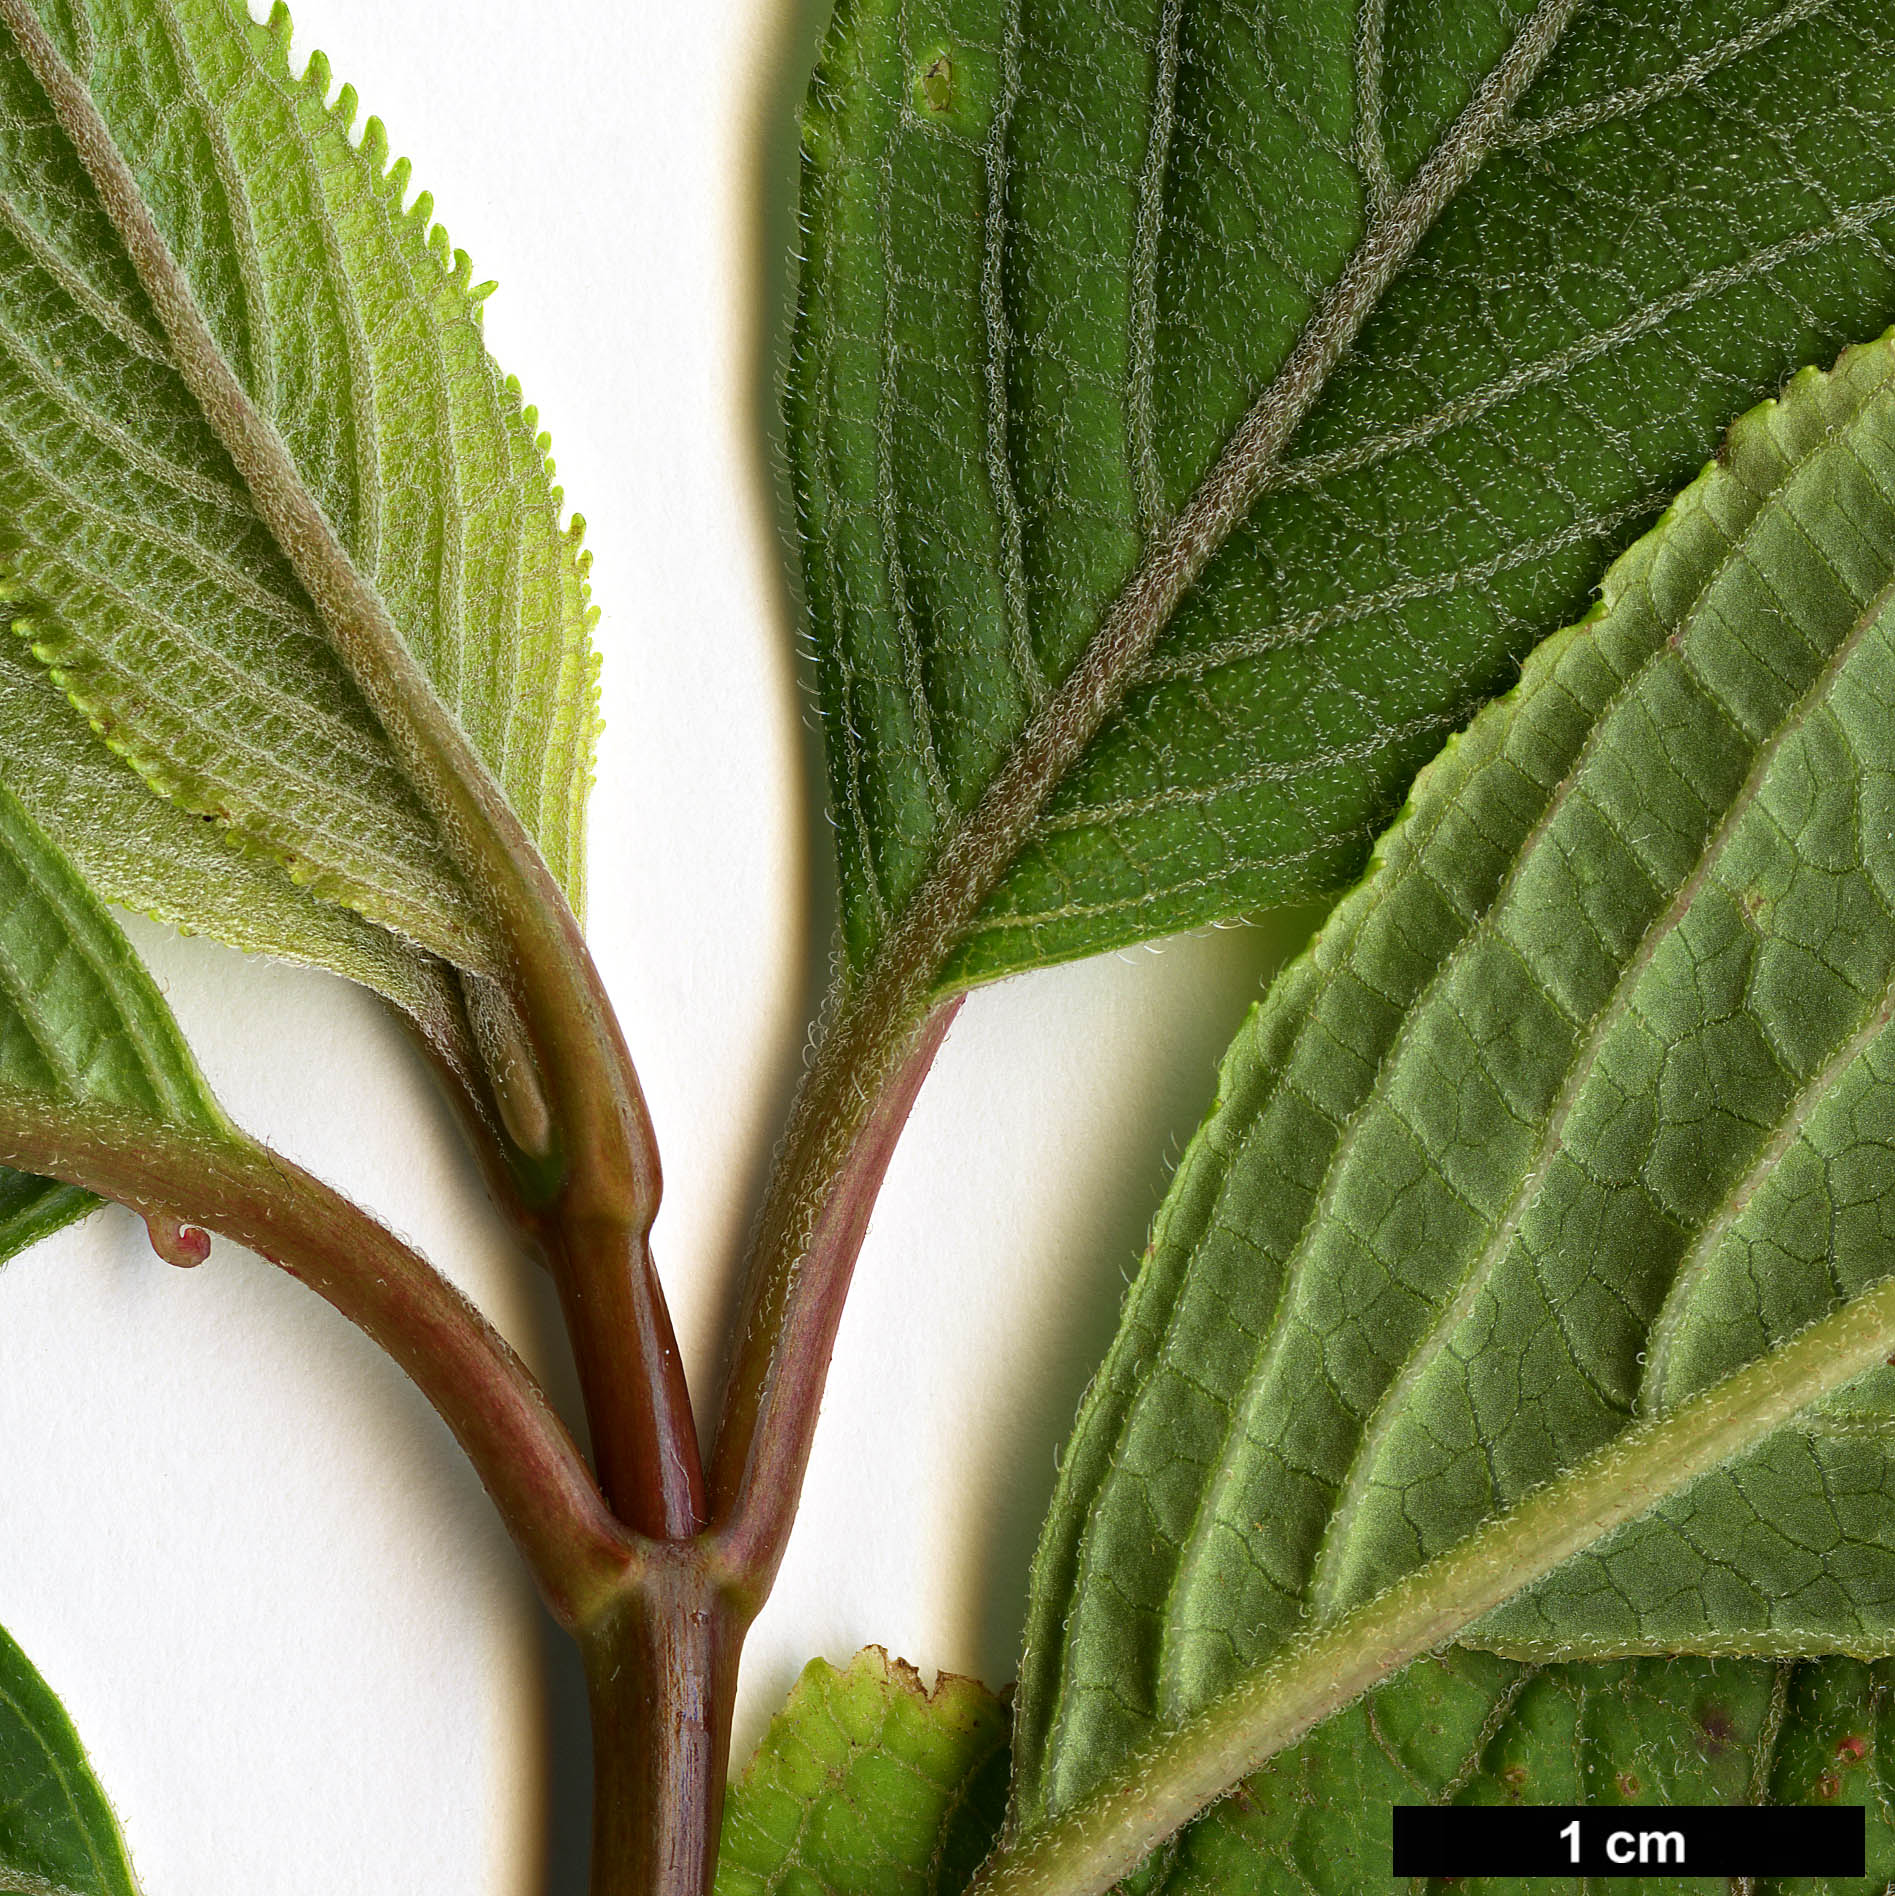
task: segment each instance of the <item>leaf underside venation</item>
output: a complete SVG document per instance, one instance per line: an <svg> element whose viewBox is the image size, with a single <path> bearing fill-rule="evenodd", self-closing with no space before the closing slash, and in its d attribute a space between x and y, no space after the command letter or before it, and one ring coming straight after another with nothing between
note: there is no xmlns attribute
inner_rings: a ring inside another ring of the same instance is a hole
<svg viewBox="0 0 1895 1896"><path fill-rule="evenodd" d="M117 233L24 58L0 33L0 538L7 620L77 709L60 722L13 662L0 669L0 704L33 738L15 790L108 897L245 945L325 964L425 1011L440 980L416 955L487 971L496 959L473 897L185 382ZM329 104L327 61L291 76L287 12L260 26L227 0L46 0L38 14L104 120L223 354L282 442L334 530L576 901L597 698L579 529L565 530L537 422L486 356L467 257L451 249L372 119L355 143L353 90ZM175 805L177 816L142 815L123 784L102 801L89 837L59 790L74 774L99 773L98 737ZM393 935L337 917L322 898L348 905ZM189 838L201 818L242 846Z"/></svg>
<svg viewBox="0 0 1895 1896"><path fill-rule="evenodd" d="M1540 1666L1464 1650L1419 1661L1256 1774L1125 1886L1128 1896L1360 1896L1369 1891L1405 1896L1580 1896L1579 1878L1396 1880L1388 1872L1392 1805L1590 1804L1604 1807L1768 1803L1863 1807L1867 1874L1863 1879L1757 1878L1747 1896L1880 1896L1895 1878L1895 1697L1891 1661L1652 1659ZM982 1787L1006 1763L1005 1728L990 1698L991 1737L970 1716L968 1681L943 1702L910 1686L896 1721L886 1661L872 1648L842 1672L813 1662L733 1793L718 1896L959 1896L970 1860L998 1838L1002 1811ZM1729 1879L1672 1875L1614 1880L1625 1896L1730 1896Z"/></svg>
<svg viewBox="0 0 1895 1896"><path fill-rule="evenodd" d="M8 737L0 778L100 896L244 949L317 964L376 989L405 1011L449 1068L479 1074L457 970L492 973L500 957L448 844L415 794L182 376L122 242L19 48L0 30L0 726ZM596 674L579 521L566 528L536 418L486 356L468 258L451 248L373 119L355 140L353 91L329 104L330 71L319 53L293 78L286 11L262 27L225 0L46 0L38 15L105 121L223 354L576 904L583 899L583 819L596 727ZM11 1254L86 1201L7 1175L0 1250Z"/></svg>
<svg viewBox="0 0 1895 1896"><path fill-rule="evenodd" d="M1130 1751L1389 1587L1557 1485L1582 1458L1665 1418L1887 1275L1895 1175L1895 353L1887 339L1802 376L1734 429L1721 458L1611 570L1596 613L1533 654L1520 685L1429 766L1365 880L1253 1015L1226 1059L1217 1107L1182 1162L1113 1348L1082 1413L1039 1553L1016 1736L1016 1814L1029 1832L1107 1781ZM1658 1471L1654 1510L1576 1555L1461 1635L1488 1650L1534 1661L1654 1653L1881 1656L1895 1650L1895 1370L1873 1369L1721 1464Z"/></svg>
<svg viewBox="0 0 1895 1896"><path fill-rule="evenodd" d="M1337 885L1353 874L1417 768L1542 637L1579 614L1605 566L1699 467L1728 423L1792 372L1895 320L1895 25L1880 0L1719 1L1582 4L1468 180L1412 244L1340 365L1083 758L1015 841L1014 861L938 977L949 986L1136 940ZM1520 0L1208 8L1154 0L1047 9L993 0L842 0L805 113L803 270L785 415L838 834L848 956L862 970L933 859L1093 635L1109 603L1273 378L1382 211L1400 196L1534 10Z"/></svg>
<svg viewBox="0 0 1895 1896"><path fill-rule="evenodd" d="M1589 1804L1603 1808L1765 1803L1863 1808L1867 1869L1863 1879L1754 1878L1746 1896L1880 1896L1895 1879L1895 1708L1890 1662L1657 1659L1537 1666L1463 1650L1418 1662L1248 1780L1124 1886L1130 1896L1354 1896L1375 1890L1398 1896L1579 1896L1590 1884L1556 1877L1398 1880L1389 1875L1389 1810L1395 1805ZM730 1802L718 1896L956 1896L1001 1831L1006 1735L999 1708L989 1697L990 1732L970 1712L967 1681L943 1704L909 1686L902 1728L893 1732L885 1663L873 1649L841 1672L815 1661L776 1720ZM1729 1896L1729 1879L1673 1875L1616 1879L1625 1896Z"/></svg>

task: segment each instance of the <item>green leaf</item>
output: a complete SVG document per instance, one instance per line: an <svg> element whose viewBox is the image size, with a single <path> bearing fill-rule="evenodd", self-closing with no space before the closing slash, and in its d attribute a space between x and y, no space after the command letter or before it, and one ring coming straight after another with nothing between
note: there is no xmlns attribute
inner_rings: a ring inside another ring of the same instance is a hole
<svg viewBox="0 0 1895 1896"><path fill-rule="evenodd" d="M137 1886L115 1817L93 1774L74 1727L58 1700L13 1640L0 1630L0 1890L23 1896L138 1896Z"/></svg>
<svg viewBox="0 0 1895 1896"><path fill-rule="evenodd" d="M1879 1896L1895 1876L1895 1667L1843 1659L1774 1661L1686 1658L1537 1666L1463 1650L1420 1659L1267 1764L1156 1857L1136 1883L1136 1896L1348 1896L1410 1889L1389 1875L1390 1811L1397 1804L1832 1804L1866 1809L1867 1878L1823 1884L1824 1896ZM1008 1735L1001 1705L970 1681L944 1681L930 1699L907 1671L871 1647L843 1671L812 1662L730 1799L720 1863L719 1896L793 1888L803 1896L876 1896L915 1888L951 1896L999 1831ZM1580 1896L1577 1881L1466 1879L1468 1896ZM1728 1896L1727 1879L1621 1879L1629 1896ZM1808 1879L1766 1879L1750 1896L1817 1896ZM943 1852L937 1810L952 1809L965 1849Z"/></svg>
<svg viewBox="0 0 1895 1896"><path fill-rule="evenodd" d="M1721 457L1608 573L1596 612L1534 653L1520 684L1425 771L1369 874L1248 1021L1224 1064L1218 1104L1179 1168L1115 1344L1082 1412L1038 1556L1016 1739L1016 1814L1031 1849L1078 1848L1136 1776L1170 1824L1410 1656L1455 1636L1533 1659L1660 1652L1884 1655L1895 1651L1894 1291L1888 1209L1895 1197L1895 351L1888 338L1811 372L1734 427Z"/></svg>
<svg viewBox="0 0 1895 1896"><path fill-rule="evenodd" d="M0 776L97 895L189 931L206 933L246 951L321 965L380 992L403 1009L445 1056L474 1071L449 973L439 959L297 884L276 864L241 845L227 830L153 794L130 766L95 737L23 644L0 640L0 726L10 737Z"/></svg>
<svg viewBox="0 0 1895 1896"><path fill-rule="evenodd" d="M1864 1879L1756 1879L1748 1896L1882 1896L1895 1876L1895 1707L1889 1694L1895 1667L1834 1658L1816 1661L1646 1660L1539 1668L1460 1651L1420 1662L1276 1758L1168 1848L1141 1881L1141 1895L1351 1896L1453 1888L1474 1896L1582 1896L1581 1879L1472 1878L1417 1886L1390 1876L1390 1808L1396 1804L1828 1804L1865 1808L1868 1874ZM1625 1896L1730 1896L1729 1878L1670 1876L1614 1880Z"/></svg>
<svg viewBox="0 0 1895 1896"><path fill-rule="evenodd" d="M945 1675L927 1692L913 1669L871 1646L841 1671L818 1659L808 1665L744 1775L728 1796L715 1896L958 1896L991 1845L1005 1809L1008 1717L1003 1703L974 1680Z"/></svg>
<svg viewBox="0 0 1895 1896"><path fill-rule="evenodd" d="M802 275L785 417L838 835L847 958L857 977L883 952L947 988L1333 888L1354 874L1415 770L1544 636L1579 613L1607 563L1694 473L1727 425L1791 371L1895 320L1895 22L1881 0L1452 1L1446 7L1331 0L1285 8L1189 7L1167 0L1049 9L993 0L841 0L805 115Z"/></svg>
<svg viewBox="0 0 1895 1896"><path fill-rule="evenodd" d="M566 531L535 418L486 357L467 257L450 249L425 193L404 210L409 175L373 119L353 143L354 92L328 105L329 69L319 55L293 79L283 9L263 28L232 0L45 0L38 17L127 166L218 347L398 629L575 899L581 894L582 814L597 716L579 522ZM341 901L457 966L490 971L496 958L479 905L183 377L118 233L19 45L0 40L0 510L7 617L108 743L186 812L209 817L319 895ZM303 957L399 986L398 959L277 891L264 934ZM164 913L179 907L179 845L142 877L136 826L107 837L120 898ZM226 896L188 914L194 926L229 931L238 902Z"/></svg>
<svg viewBox="0 0 1895 1896"><path fill-rule="evenodd" d="M89 1102L222 1136L233 1131L195 1065L166 1005L122 934L85 884L0 783L0 1085L18 1097L45 1100L47 1116L56 1120L61 1102ZM97 1200L71 1187L0 1167L0 1261L92 1209Z"/></svg>

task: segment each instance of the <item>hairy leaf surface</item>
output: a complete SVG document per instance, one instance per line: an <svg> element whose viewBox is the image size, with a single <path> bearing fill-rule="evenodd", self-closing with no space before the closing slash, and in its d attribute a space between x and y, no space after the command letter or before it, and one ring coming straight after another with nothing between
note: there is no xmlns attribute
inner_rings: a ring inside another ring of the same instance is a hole
<svg viewBox="0 0 1895 1896"><path fill-rule="evenodd" d="M1274 1759L1167 1848L1141 1880L1141 1896L1355 1896L1456 1890L1479 1896L1575 1896L1597 1885L1560 1877L1400 1881L1389 1875L1390 1809L1394 1804L1580 1803L1604 1807L1758 1803L1860 1805L1866 1809L1867 1875L1864 1879L1756 1879L1746 1896L1876 1896L1895 1878L1895 1715L1890 1665L1837 1658L1810 1661L1648 1660L1532 1667L1468 1651L1423 1660ZM1613 1880L1624 1896L1730 1896L1730 1879L1673 1875Z"/></svg>
<svg viewBox="0 0 1895 1896"><path fill-rule="evenodd" d="M119 1827L64 1708L15 1642L0 1630L0 1890L20 1896L139 1896Z"/></svg>
<svg viewBox="0 0 1895 1896"><path fill-rule="evenodd" d="M392 167L376 120L352 143L353 91L329 105L326 61L291 77L285 11L262 28L233 0L46 0L38 16L108 129L221 351L391 618L576 899L596 709L584 568L531 413L486 357L467 258L451 252L424 193L407 209L408 166ZM12 627L114 749L187 812L212 819L304 883L464 968L493 960L476 903L181 373L119 235L21 51L0 32L0 532ZM278 897L264 933L347 974L401 978L353 932ZM164 912L177 904L176 847L139 887L136 833L112 836L121 898ZM189 919L214 933L230 928L234 902L224 899Z"/></svg>
<svg viewBox="0 0 1895 1896"><path fill-rule="evenodd" d="M1330 888L1354 873L1416 768L1542 637L1579 614L1606 564L1695 472L1729 422L1793 371L1895 318L1895 25L1881 0L1546 0L1188 7L1171 0L1028 8L1002 0L842 0L805 115L803 275L785 413L840 852L847 957L863 970L953 841L975 827L997 843L991 890L936 969L948 987ZM1058 757L1030 791L1008 773Z"/></svg>
<svg viewBox="0 0 1895 1896"><path fill-rule="evenodd" d="M822 1660L811 1661L728 1800L716 1884L717 1896L958 1896L993 1842L1005 1811L1007 1713L1003 1703L974 1680L946 1675L928 1692L913 1671L872 1646L839 1671Z"/></svg>
<svg viewBox="0 0 1895 1896"><path fill-rule="evenodd" d="M1021 1689L1015 1811L1026 1833L1108 1789L1128 1756L1201 1714L1241 1735L1300 1664L1342 1681L1454 1636L1529 1659L1659 1652L1883 1655L1895 1650L1895 1373L1887 1369L1895 1196L1895 402L1895 353L1886 339L1805 374L1734 428L1721 457L1610 571L1596 613L1535 652L1520 684L1427 769L1367 878L1252 1016L1225 1062L1218 1105L1178 1171L1115 1345L1083 1411L1041 1546Z"/></svg>
<svg viewBox="0 0 1895 1896"><path fill-rule="evenodd" d="M150 791L134 770L73 715L71 704L21 642L0 641L0 727L10 739L0 777L98 895L192 932L207 933L246 951L322 965L378 991L404 1009L443 1052L454 1056L461 1029L447 971L433 955L296 883L276 864L239 843L227 830Z"/></svg>
<svg viewBox="0 0 1895 1896"><path fill-rule="evenodd" d="M1420 1660L1271 1761L1163 1851L1136 1880L1136 1896L1348 1896L1465 1890L1473 1896L1580 1896L1581 1883L1556 1878L1399 1882L1388 1873L1393 1805L1542 1803L1661 1807L1683 1803L1863 1806L1867 1818L1867 1877L1824 1884L1826 1896L1878 1896L1895 1877L1895 1667L1849 1660L1650 1659L1536 1666L1460 1649ZM795 1826L799 1845L833 1811L792 1786L846 1782L830 1751L797 1727L862 1668L869 1654L843 1674L812 1666L734 1798L746 1830L726 1832L726 1892L756 1887L731 1855L734 1846L773 1889L808 1860L782 1848L755 1802L767 1779L781 1838ZM847 1896L926 1886L939 1852L933 1826L902 1823L902 1800L869 1791L841 1807L850 1837L874 1836L874 1851L831 1860L805 1887ZM846 1756L855 1765L876 1754L889 1774L901 1770L905 1746L876 1734L883 1681L878 1667L848 1729ZM1618 1878L1627 1896L1729 1896L1728 1878ZM1818 1896L1808 1879L1760 1879L1748 1896ZM999 1830L998 1800L979 1813L989 1839ZM1004 1731L987 1770L1005 1763ZM834 1743L825 1717L819 1738Z"/></svg>
<svg viewBox="0 0 1895 1896"><path fill-rule="evenodd" d="M162 1121L223 1134L229 1125L200 1075L161 996L117 927L85 884L0 783L0 1085L19 1097L45 1100L48 1117L56 1119L61 1101L84 1101L128 1110ZM11 1256L91 1208L97 1201L75 1188L0 1168L0 1260Z"/></svg>

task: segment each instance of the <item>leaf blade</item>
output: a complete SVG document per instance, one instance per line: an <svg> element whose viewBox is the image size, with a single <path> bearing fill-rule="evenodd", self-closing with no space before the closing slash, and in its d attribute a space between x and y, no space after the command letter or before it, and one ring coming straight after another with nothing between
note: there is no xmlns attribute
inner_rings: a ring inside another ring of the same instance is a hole
<svg viewBox="0 0 1895 1896"><path fill-rule="evenodd" d="M209 1090L153 982L96 897L0 780L0 1085L22 1098L43 1102L37 1110L56 1123L63 1102L100 1104L229 1139L234 1132ZM94 1209L97 1199L68 1185L0 1167L0 1262Z"/></svg>
<svg viewBox="0 0 1895 1896"><path fill-rule="evenodd" d="M155 0L69 37L85 94L107 128L219 347L340 536L401 613L400 631L577 896L581 885L581 811L596 720L583 557L562 525L534 419L485 358L465 258L452 258L424 200L405 210L406 166L390 169L379 126L352 143L353 93L329 107L324 61L298 81L287 70L288 15L263 28L212 0L177 7ZM463 968L489 970L496 953L453 859L195 404L169 367L168 350L87 178L11 45L5 80L32 135L9 141L6 234L23 254L8 364L34 386L13 408L5 501L18 626L79 706L158 788L275 857L320 894L343 900ZM44 433L55 411L70 438L48 447Z"/></svg>
<svg viewBox="0 0 1895 1896"><path fill-rule="evenodd" d="M1832 1659L1800 1662L1673 1660L1523 1668L1457 1651L1418 1663L1266 1767L1169 1849L1148 1887L1173 1893L1239 1886L1265 1895L1405 1888L1389 1876L1388 1808L1394 1804L1582 1803L1607 1808L1682 1804L1864 1805L1869 1875L1824 1883L1839 1896L1869 1896L1885 1887L1895 1850L1885 1794L1887 1666ZM1644 1896L1723 1896L1729 1878L1629 1877L1621 1887ZM1482 1878L1475 1885L1487 1896L1579 1891L1579 1880ZM1781 1896L1810 1887L1806 1879L1759 1878L1757 1896Z"/></svg>
<svg viewBox="0 0 1895 1896"><path fill-rule="evenodd" d="M1355 8L1318 8L1264 31L1153 6L1116 8L1082 47L1008 8L946 7L901 30L890 8L841 11L811 98L804 172L809 263L786 407L842 852L846 947L857 980L917 907L958 902L932 971L946 989L1283 899L1347 876L1410 773L1536 638L1576 612L1601 565L1692 471L1746 400L1816 353L1878 328L1895 312L1895 282L1871 258L1895 200L1882 173L1777 175L1744 115L1791 127L1887 110L1876 81L1839 103L1830 82L1847 46L1856 72L1879 71L1878 24L1850 14L1728 6L1682 22L1663 9L1586 10L1520 107L1528 137L1492 119L1459 160L1476 168L1427 231L1401 230L1395 203L1363 241L1374 138L1352 138L1370 97ZM996 430L1008 444L1039 669L1056 684L1092 635L1109 640L1151 511L1133 498L1157 457L1166 506L1195 505L1231 430L1278 408L1301 428L1211 535L1216 548L1147 663L1041 702L1019 645L1007 505L988 496ZM1442 19L1396 20L1377 40L1391 187L1410 194L1478 119L1484 88L1556 13L1471 5ZM1652 255L1640 154L1656 148L1725 153L1744 201ZM1307 420L1286 391L1352 279L1399 239L1414 248L1334 371L1319 360ZM1103 697L1120 705L1096 738L1022 800L999 788L1041 730ZM1483 289L1483 258L1505 255L1506 296ZM996 294L1010 349L996 369ZM1138 224L1162 200L1162 232Z"/></svg>
<svg viewBox="0 0 1895 1896"><path fill-rule="evenodd" d="M138 1896L138 1888L117 1822L66 1711L16 1643L0 1629L0 1804L0 1887L30 1896Z"/></svg>
<svg viewBox="0 0 1895 1896"><path fill-rule="evenodd" d="M1206 1797L1245 1739L1381 1643L1386 1662L1452 1635L1542 1657L1623 1651L1889 1651L1881 1433L1890 1397L1878 1316L1849 1364L1781 1406L1741 1413L1831 1324L1889 1303L1873 1213L1895 971L1881 807L1895 568L1894 355L1885 339L1743 419L1715 465L1613 569L1595 615L1535 653L1522 683L1425 772L1374 868L1238 1036L1214 1112L1180 1170L1117 1341L1083 1415L1040 1552L1022 1688L1016 1810L1029 1838L1122 1789L1130 1755L1195 1757ZM1736 1432L1669 1467L1620 1461L1723 1401ZM1668 1370L1648 1374L1644 1348L1672 1293ZM1820 1203L1833 1209L1814 1259L1806 1217Z"/></svg>
<svg viewBox="0 0 1895 1896"><path fill-rule="evenodd" d="M748 1769L729 1792L716 1881L717 1896L772 1896L782 1889L853 1896L958 1896L991 1844L1004 1810L1007 1727L1003 1703L974 1680L947 1676L925 1691L914 1671L871 1646L842 1669L812 1660L773 1721Z"/></svg>

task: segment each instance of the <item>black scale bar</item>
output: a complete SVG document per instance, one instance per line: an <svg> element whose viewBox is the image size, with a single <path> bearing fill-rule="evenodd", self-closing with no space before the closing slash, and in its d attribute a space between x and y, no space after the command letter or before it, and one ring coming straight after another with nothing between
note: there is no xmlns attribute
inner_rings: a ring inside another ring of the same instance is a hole
<svg viewBox="0 0 1895 1896"><path fill-rule="evenodd" d="M1714 1876L1862 1877L1865 1873L1865 1812L1854 1806L1506 1806L1396 1807L1393 1811L1393 1873L1398 1876L1557 1876L1578 1873L1593 1877Z"/></svg>

